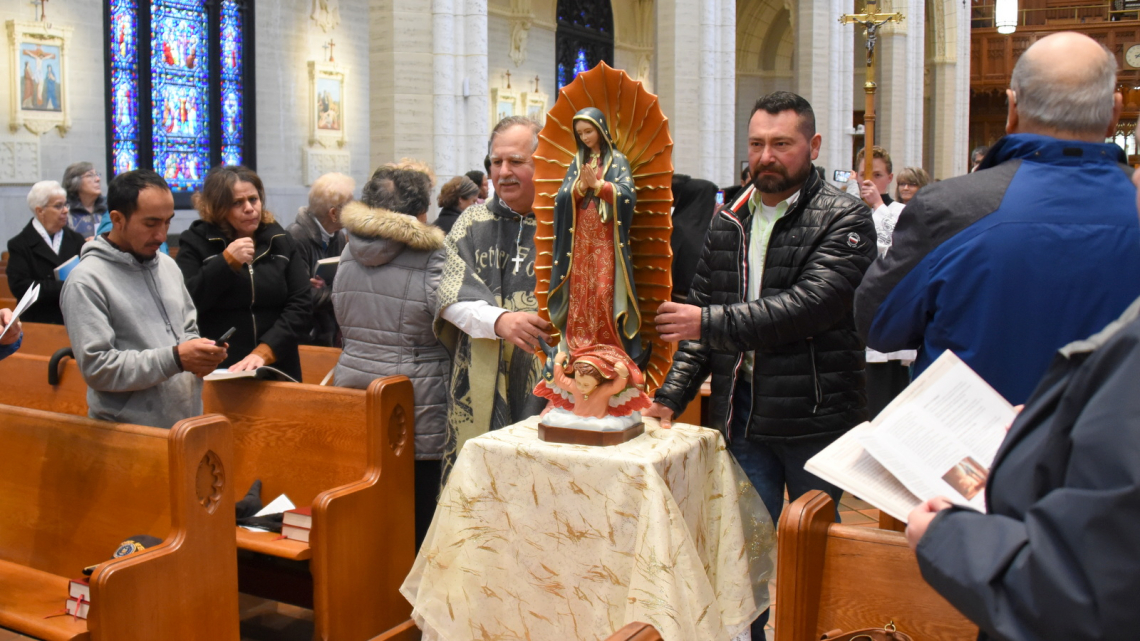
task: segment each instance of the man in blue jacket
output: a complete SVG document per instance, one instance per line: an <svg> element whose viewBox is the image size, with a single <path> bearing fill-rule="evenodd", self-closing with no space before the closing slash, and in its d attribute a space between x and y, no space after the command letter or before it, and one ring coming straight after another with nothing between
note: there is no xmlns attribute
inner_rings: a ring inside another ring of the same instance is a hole
<svg viewBox="0 0 1140 641"><path fill-rule="evenodd" d="M977 172L924 187L909 204L898 220L891 249L871 266L855 297L856 326L870 347L883 352L918 348L917 371L921 372L946 349L952 350L1013 404L1023 403L1045 371L1054 352L1067 343L1090 335L1117 317L1140 293L1140 225L1136 216L1135 193L1121 148L1103 141L1114 133L1123 102L1115 89L1116 57L1084 35L1068 32L1051 35L1036 42L1019 59L1012 74L1006 135L992 147Z"/></svg>

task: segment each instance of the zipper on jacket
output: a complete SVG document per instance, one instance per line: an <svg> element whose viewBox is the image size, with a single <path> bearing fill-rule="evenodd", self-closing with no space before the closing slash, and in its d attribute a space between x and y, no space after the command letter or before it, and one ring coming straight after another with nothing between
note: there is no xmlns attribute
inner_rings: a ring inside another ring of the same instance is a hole
<svg viewBox="0 0 1140 641"><path fill-rule="evenodd" d="M811 362L815 400L815 405L811 413L816 414L823 400L822 389L816 362L816 351L814 346L813 337L808 337L807 340Z"/></svg>
<svg viewBox="0 0 1140 641"><path fill-rule="evenodd" d="M255 257L247 266L250 278L251 288L251 299L250 310L255 348L259 340L256 317L254 307L256 299L256 295L253 264L258 260L266 255L271 251L272 243L275 238L283 236L283 234L278 234L271 237L266 250L260 255Z"/></svg>
<svg viewBox="0 0 1140 641"><path fill-rule="evenodd" d="M251 298L250 311L252 323L254 343L256 348L258 341L258 335L256 317L254 307L256 296L254 277L254 270L251 262L247 267L250 278L251 288Z"/></svg>
<svg viewBox="0 0 1140 641"><path fill-rule="evenodd" d="M738 245L738 254L741 258L741 276L738 280L741 302L746 298L748 272L747 236L742 224L735 216L735 212L731 215L727 215L729 208L725 208L718 213L727 214L726 218L735 224L740 233L740 245ZM731 429L734 410L734 400L739 371L743 362L743 352L737 357L732 374L725 429L726 443L731 444L732 440L732 433ZM751 413L754 403L754 399L750 406L748 419L744 427L744 433L745 439L751 418ZM755 358L752 364L755 368Z"/></svg>

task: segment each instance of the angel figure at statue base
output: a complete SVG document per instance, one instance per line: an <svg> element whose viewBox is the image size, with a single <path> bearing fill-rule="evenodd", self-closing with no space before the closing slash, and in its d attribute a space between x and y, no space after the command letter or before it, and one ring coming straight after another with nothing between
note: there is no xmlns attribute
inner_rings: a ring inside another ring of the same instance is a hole
<svg viewBox="0 0 1140 641"><path fill-rule="evenodd" d="M650 407L651 401L642 389L644 382L642 373L623 350L607 345L598 345L577 350L570 355L560 351L554 358L554 370L552 380L542 380L535 389L535 394L551 401L542 414L544 425L596 431L620 431L642 423L639 411ZM566 374L568 358L573 376Z"/></svg>

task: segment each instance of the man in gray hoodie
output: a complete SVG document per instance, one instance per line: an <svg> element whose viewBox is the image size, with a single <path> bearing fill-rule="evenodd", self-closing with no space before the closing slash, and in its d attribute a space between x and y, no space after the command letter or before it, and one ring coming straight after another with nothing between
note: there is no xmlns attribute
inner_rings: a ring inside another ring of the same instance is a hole
<svg viewBox="0 0 1140 641"><path fill-rule="evenodd" d="M170 428L179 420L202 414L201 379L226 358L226 347L199 337L195 308L175 261L159 251L174 213L173 196L165 180L154 171L140 170L120 174L110 182L108 200L113 229L83 246L79 265L67 276L61 296L61 305L75 358L88 385L89 416L96 419Z"/></svg>

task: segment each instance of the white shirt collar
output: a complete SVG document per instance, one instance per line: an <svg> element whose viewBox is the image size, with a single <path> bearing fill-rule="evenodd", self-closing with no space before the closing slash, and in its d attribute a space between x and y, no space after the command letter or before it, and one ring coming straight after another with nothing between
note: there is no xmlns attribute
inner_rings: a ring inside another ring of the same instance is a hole
<svg viewBox="0 0 1140 641"><path fill-rule="evenodd" d="M60 250L63 234L63 229L58 230L54 236L49 236L47 230L37 218L33 217L33 226L49 247L58 255Z"/></svg>
<svg viewBox="0 0 1140 641"><path fill-rule="evenodd" d="M325 229L322 224L320 220L314 216L313 219L316 223L320 232L323 243L327 245L330 241L333 235Z"/></svg>

